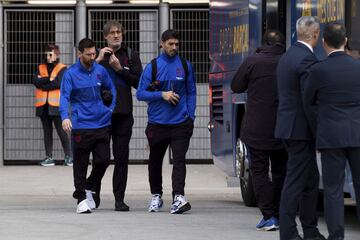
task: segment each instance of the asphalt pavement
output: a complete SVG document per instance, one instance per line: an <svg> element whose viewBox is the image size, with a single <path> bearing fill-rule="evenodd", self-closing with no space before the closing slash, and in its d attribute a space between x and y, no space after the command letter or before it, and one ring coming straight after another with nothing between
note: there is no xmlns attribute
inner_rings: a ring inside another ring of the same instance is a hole
<svg viewBox="0 0 360 240"><path fill-rule="evenodd" d="M127 191L125 201L131 207L130 212L115 212L111 182L113 166L110 166L104 178L100 206L90 214L76 214L76 201L72 198L73 186L72 168L63 166L48 167L32 166L10 166L0 167L0 240L99 240L181 240L185 239L196 240L222 239L251 240L275 240L279 239L278 231L270 232L256 231L255 226L260 219L260 213L258 209L244 206L241 200L239 188L234 184L228 184L227 178L222 171L213 165L189 165L187 169L186 196L192 206L192 211L181 215L171 215L169 211L171 202L171 165L165 165L163 170L164 192L164 207L160 213L147 213L147 206L150 199L146 165L130 165ZM360 225L356 222L355 207L348 207L346 215L346 240L360 240ZM322 215L319 224L320 231L326 235L326 228Z"/></svg>

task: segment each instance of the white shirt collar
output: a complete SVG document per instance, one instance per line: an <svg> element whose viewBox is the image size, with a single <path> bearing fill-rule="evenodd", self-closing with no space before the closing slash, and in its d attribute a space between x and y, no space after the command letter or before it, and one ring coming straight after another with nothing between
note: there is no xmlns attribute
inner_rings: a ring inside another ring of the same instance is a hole
<svg viewBox="0 0 360 240"><path fill-rule="evenodd" d="M303 44L309 48L311 52L314 52L312 46L307 43L303 41L298 40L297 42L299 42Z"/></svg>
<svg viewBox="0 0 360 240"><path fill-rule="evenodd" d="M336 49L338 50L334 50L329 53L328 56L335 52L342 52L345 50L343 49Z"/></svg>

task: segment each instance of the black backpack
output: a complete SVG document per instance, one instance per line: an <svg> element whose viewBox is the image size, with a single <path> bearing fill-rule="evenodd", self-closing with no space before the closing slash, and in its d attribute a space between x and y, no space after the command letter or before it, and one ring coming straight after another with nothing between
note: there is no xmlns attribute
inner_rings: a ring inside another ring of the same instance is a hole
<svg viewBox="0 0 360 240"><path fill-rule="evenodd" d="M157 69L157 63L156 59L158 58L155 58L151 60L152 74L152 81L150 85L147 89L149 91L156 91L156 85L158 85L159 84L157 80L156 81ZM185 84L187 83L188 73L188 67L187 63L185 59L179 56L180 59L185 73Z"/></svg>

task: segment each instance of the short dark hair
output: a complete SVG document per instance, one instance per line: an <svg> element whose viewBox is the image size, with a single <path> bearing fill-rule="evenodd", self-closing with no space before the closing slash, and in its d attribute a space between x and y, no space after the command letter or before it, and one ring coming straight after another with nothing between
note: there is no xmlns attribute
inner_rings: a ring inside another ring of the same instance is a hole
<svg viewBox="0 0 360 240"><path fill-rule="evenodd" d="M263 44L272 45L285 45L285 40L284 36L280 31L271 29L266 31L263 36Z"/></svg>
<svg viewBox="0 0 360 240"><path fill-rule="evenodd" d="M81 40L80 41L78 45L78 49L80 52L84 52L85 47L86 48L90 48L95 47L95 45L94 41L88 38L84 38Z"/></svg>
<svg viewBox="0 0 360 240"><path fill-rule="evenodd" d="M166 41L170 39L175 39L179 40L180 38L180 36L178 32L172 29L167 29L169 30L164 31L161 36L161 41L165 42Z"/></svg>
<svg viewBox="0 0 360 240"><path fill-rule="evenodd" d="M345 44L346 38L346 30L343 24L339 23L328 23L325 27L323 33L323 38L327 45L336 49L340 48L341 46Z"/></svg>
<svg viewBox="0 0 360 240"><path fill-rule="evenodd" d="M50 52L54 51L55 54L58 55L60 54L59 46L54 44L47 44L45 48L45 52Z"/></svg>
<svg viewBox="0 0 360 240"><path fill-rule="evenodd" d="M108 21L107 21L103 28L103 33L105 37L109 34L112 27L116 27L121 30L122 35L125 35L126 31L124 27L120 22L114 20L110 20Z"/></svg>

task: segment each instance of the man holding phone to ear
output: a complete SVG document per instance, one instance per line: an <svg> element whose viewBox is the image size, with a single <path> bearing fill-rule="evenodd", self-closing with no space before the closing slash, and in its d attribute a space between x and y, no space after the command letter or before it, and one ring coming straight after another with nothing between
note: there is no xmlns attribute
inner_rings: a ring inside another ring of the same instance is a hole
<svg viewBox="0 0 360 240"><path fill-rule="evenodd" d="M125 191L127 182L129 153L129 143L131 138L134 121L132 112L133 108L132 97L132 87L137 89L140 76L142 72L142 66L141 61L137 52L133 51L122 42L123 38L126 32L122 24L116 21L108 21L104 26L103 31L104 37L108 45L101 49L95 61L105 67L109 74L116 88L117 93L116 104L112 117L111 126L112 124L111 133L113 144L113 153L115 164L113 175L113 191L115 198L115 211L129 211L129 206L124 203ZM100 202L100 185L96 189L92 189L95 200L98 206Z"/></svg>

